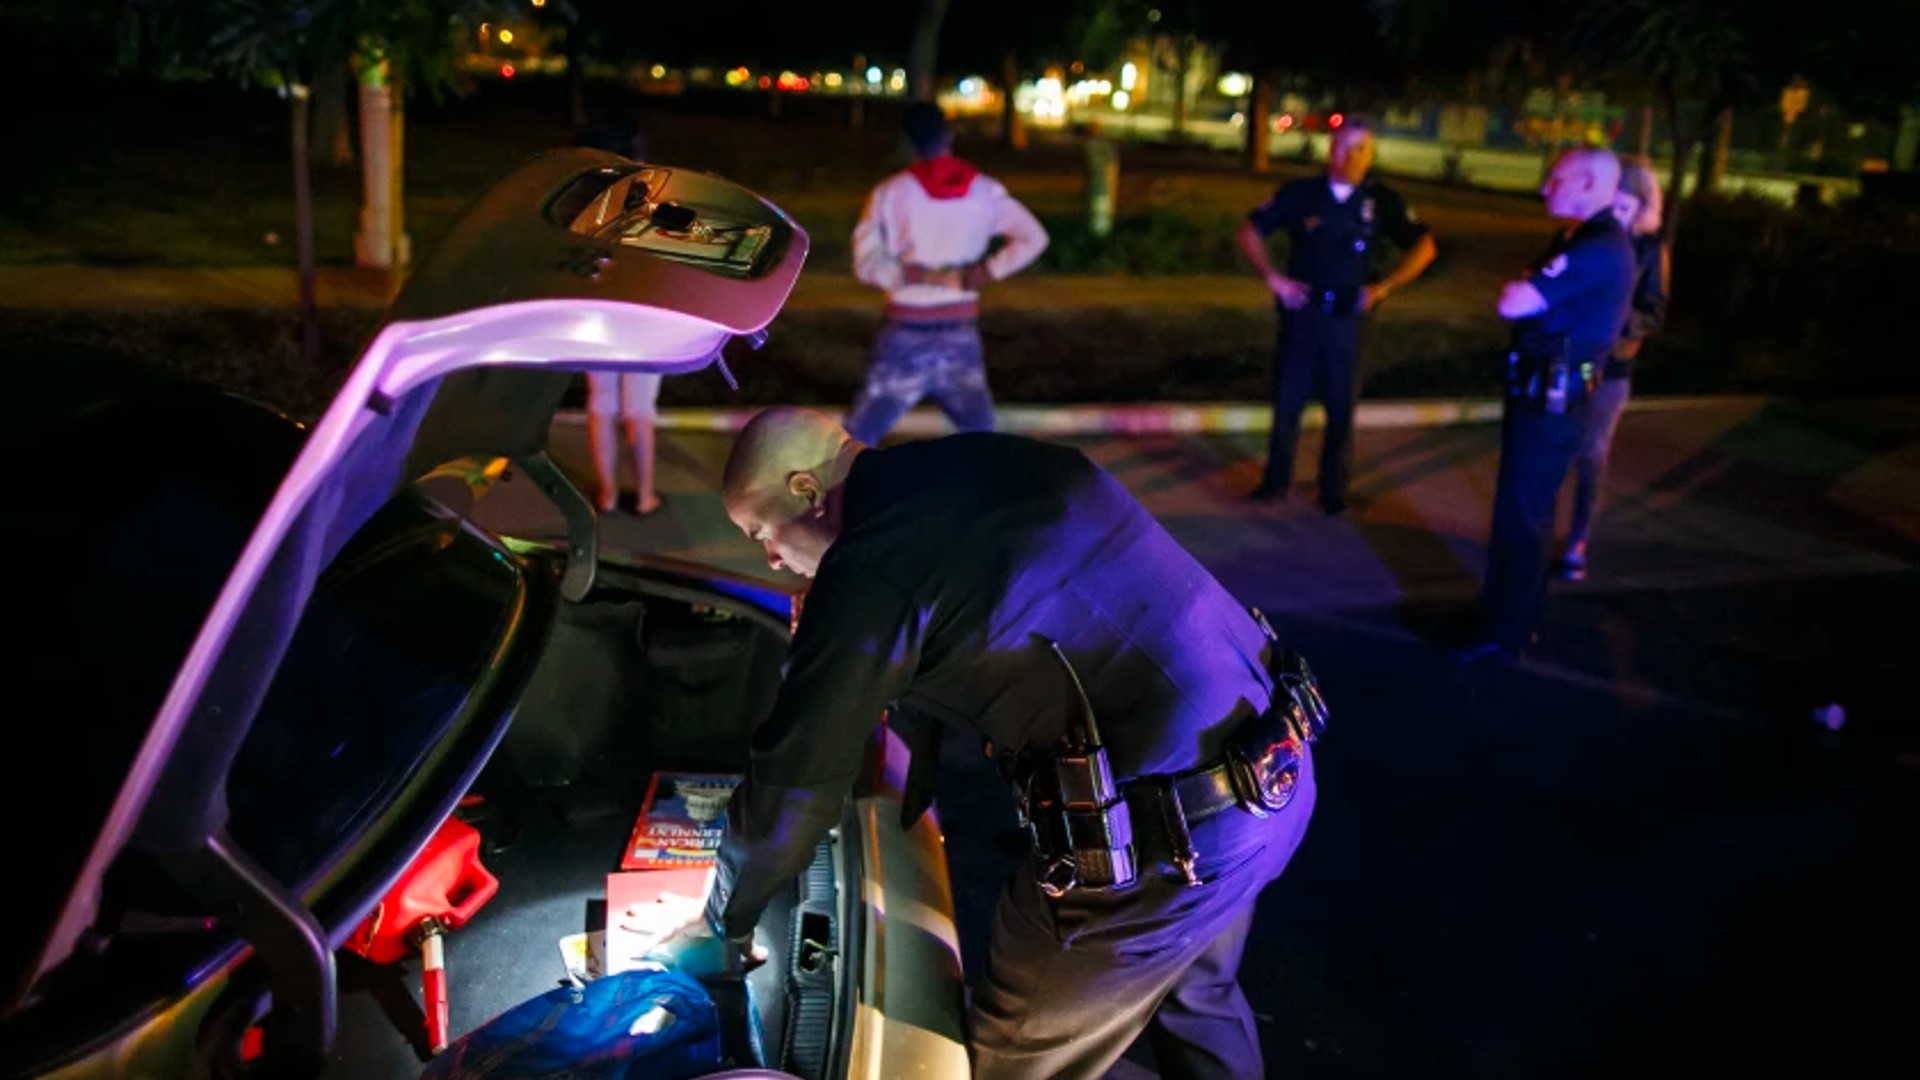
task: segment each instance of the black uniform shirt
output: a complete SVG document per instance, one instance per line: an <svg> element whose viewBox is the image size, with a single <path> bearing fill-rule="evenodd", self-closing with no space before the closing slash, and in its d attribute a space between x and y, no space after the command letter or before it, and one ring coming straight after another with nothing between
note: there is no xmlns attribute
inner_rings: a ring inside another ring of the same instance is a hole
<svg viewBox="0 0 1920 1080"><path fill-rule="evenodd" d="M1072 682L1047 642L1058 642L1086 688L1116 780L1182 771L1218 759L1235 724L1265 709L1273 686L1263 664L1267 641L1249 614L1115 479L1075 449L984 432L861 452L844 483L842 533L823 558L805 604L773 712L753 735L748 775L731 805L709 917L736 939L750 933L770 897L803 868L826 830L836 823L883 710L890 702L980 732L1008 751L1054 746L1080 713Z"/></svg>
<svg viewBox="0 0 1920 1080"><path fill-rule="evenodd" d="M1344 203L1337 200L1325 176L1295 180L1279 186L1267 201L1252 210L1247 218L1264 237L1286 228L1290 239L1287 275L1320 290L1357 288L1374 280L1368 256L1376 231L1383 232L1400 248L1409 249L1429 232L1397 192L1369 178L1356 186Z"/></svg>
<svg viewBox="0 0 1920 1080"><path fill-rule="evenodd" d="M1576 362L1601 360L1608 356L1625 322L1635 279L1635 256L1630 240L1609 209L1597 213L1571 230L1558 234L1527 278L1549 304L1547 311L1516 321L1513 332L1515 349L1538 356L1557 357L1560 340L1567 341L1567 358Z"/></svg>

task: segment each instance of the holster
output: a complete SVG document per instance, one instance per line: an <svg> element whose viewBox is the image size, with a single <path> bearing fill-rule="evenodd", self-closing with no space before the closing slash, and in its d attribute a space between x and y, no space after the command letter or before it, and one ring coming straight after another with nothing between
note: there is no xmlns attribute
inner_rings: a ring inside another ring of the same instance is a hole
<svg viewBox="0 0 1920 1080"><path fill-rule="evenodd" d="M1057 642L1046 643L1061 665L1080 707L1080 714L1056 747L1044 752L1021 754L1006 770L1022 820L1033 839L1038 881L1043 891L1056 899L1079 885L1092 888L1123 888L1138 879L1129 806L1113 777L1091 703L1077 673Z"/></svg>
<svg viewBox="0 0 1920 1080"><path fill-rule="evenodd" d="M1270 642L1268 669L1275 685L1268 709L1238 728L1228 739L1224 753L1235 792L1244 808L1260 818L1283 810L1291 801L1308 744L1317 741L1326 727L1327 707L1311 669L1302 655L1280 645L1272 628L1257 609L1252 613Z"/></svg>
<svg viewBox="0 0 1920 1080"><path fill-rule="evenodd" d="M1507 355L1506 394L1511 402L1532 411L1558 415L1576 411L1586 405L1604 370L1597 358L1575 359L1570 354L1570 342L1564 337L1540 337L1533 340L1524 341Z"/></svg>
<svg viewBox="0 0 1920 1080"><path fill-rule="evenodd" d="M1002 765L1002 773L1013 793L1020 821L1032 841L1038 883L1047 896L1058 897L1077 887L1118 888L1130 885L1138 878L1130 810L1108 767L1104 750L1064 746L1048 752L1030 752Z"/></svg>

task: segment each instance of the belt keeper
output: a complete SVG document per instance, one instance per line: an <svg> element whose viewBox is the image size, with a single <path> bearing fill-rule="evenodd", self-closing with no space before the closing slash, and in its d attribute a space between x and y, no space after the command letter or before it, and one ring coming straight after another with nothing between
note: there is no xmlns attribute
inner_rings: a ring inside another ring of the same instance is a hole
<svg viewBox="0 0 1920 1080"><path fill-rule="evenodd" d="M1195 867L1199 854L1193 844L1176 783L1170 780L1165 786L1166 800L1163 804L1167 828L1174 842L1173 860L1183 873L1187 887L1196 887L1202 884L1195 871Z"/></svg>

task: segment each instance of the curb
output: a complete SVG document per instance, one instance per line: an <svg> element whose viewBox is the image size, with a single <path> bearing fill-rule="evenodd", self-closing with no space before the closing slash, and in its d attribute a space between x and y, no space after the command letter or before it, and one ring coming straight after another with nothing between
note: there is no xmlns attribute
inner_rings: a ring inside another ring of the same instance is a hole
<svg viewBox="0 0 1920 1080"><path fill-rule="evenodd" d="M1271 406L1259 401L1183 404L1004 405L997 408L997 431L1048 437L1107 435L1267 434L1271 426ZM1355 427L1368 429L1423 428L1494 422L1502 416L1499 398L1361 402L1356 411ZM661 431L736 433L760 407L660 409L658 427ZM1648 412L1716 406L1750 406L1766 400L1760 396L1631 398L1627 410ZM917 437L940 436L952 430L943 415L934 407L920 406L902 418L892 433ZM1318 402L1302 412L1302 429L1324 428L1325 412ZM585 410L569 407L555 412L555 422L578 426L585 423ZM837 420L844 419L845 409L819 409Z"/></svg>

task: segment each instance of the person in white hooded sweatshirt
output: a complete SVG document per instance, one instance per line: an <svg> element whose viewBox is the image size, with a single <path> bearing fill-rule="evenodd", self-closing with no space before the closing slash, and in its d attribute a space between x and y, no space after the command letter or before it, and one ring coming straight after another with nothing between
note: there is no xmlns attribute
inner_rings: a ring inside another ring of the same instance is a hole
<svg viewBox="0 0 1920 1080"><path fill-rule="evenodd" d="M922 102L908 105L901 126L916 158L909 167L881 181L872 191L853 235L854 272L859 281L887 291L888 304L865 381L847 418L846 429L861 442L874 446L923 398L932 398L958 431L988 431L994 428L994 410L978 327L979 295L984 284L1007 278L1033 263L1050 241L1041 223L999 183L951 153L952 134L938 105ZM989 254L996 237L1005 242Z"/></svg>

